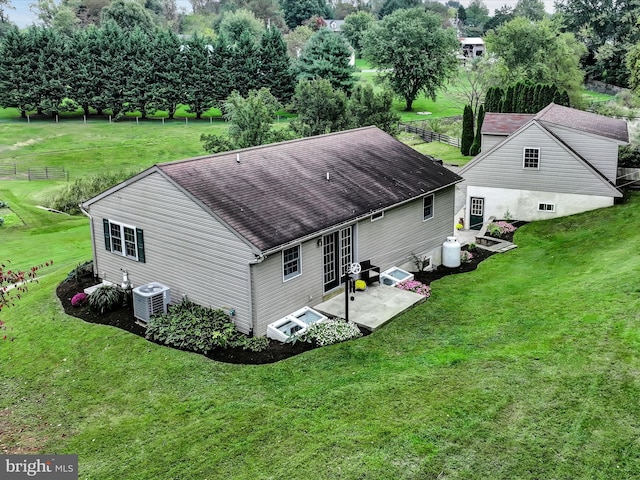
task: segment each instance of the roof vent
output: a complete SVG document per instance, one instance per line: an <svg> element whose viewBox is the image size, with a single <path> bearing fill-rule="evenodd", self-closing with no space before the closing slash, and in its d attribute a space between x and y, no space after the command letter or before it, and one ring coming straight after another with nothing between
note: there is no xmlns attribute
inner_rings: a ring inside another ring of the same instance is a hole
<svg viewBox="0 0 640 480"><path fill-rule="evenodd" d="M330 175L328 171L326 174L326 180L329 181L330 179Z"/></svg>
<svg viewBox="0 0 640 480"><path fill-rule="evenodd" d="M240 163L240 155L238 152L236 155L236 162L239 163Z"/></svg>

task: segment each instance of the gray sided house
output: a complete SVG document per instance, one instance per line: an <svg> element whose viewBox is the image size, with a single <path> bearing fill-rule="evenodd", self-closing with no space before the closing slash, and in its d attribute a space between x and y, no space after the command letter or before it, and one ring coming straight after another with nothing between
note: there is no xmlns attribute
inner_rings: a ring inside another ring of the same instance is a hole
<svg viewBox="0 0 640 480"><path fill-rule="evenodd" d="M385 270L393 265L413 269L411 253L431 257L435 266L441 262L441 244L452 232L455 186L462 179L430 158L413 150L377 128L371 127L156 165L82 204L90 217L96 274L104 280L120 283L124 269L135 286L157 281L169 287L174 304L185 296L198 304L235 311L234 321L241 332L265 335L267 325L302 307L315 305L340 290L340 277L346 265L366 259Z"/></svg>
<svg viewBox="0 0 640 480"><path fill-rule="evenodd" d="M464 218L466 226L478 229L490 217L503 218L508 211L514 219L530 221L564 216L613 205L615 198L623 196L616 186L618 147L628 143L627 123L623 121L558 105L552 103L537 114L487 113L482 128L482 152L458 172L465 180L459 186L456 201L457 218Z"/></svg>

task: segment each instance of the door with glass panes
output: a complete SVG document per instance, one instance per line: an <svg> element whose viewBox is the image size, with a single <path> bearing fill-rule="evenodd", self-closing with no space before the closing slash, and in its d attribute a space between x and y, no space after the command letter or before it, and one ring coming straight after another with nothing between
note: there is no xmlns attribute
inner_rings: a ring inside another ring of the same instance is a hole
<svg viewBox="0 0 640 480"><path fill-rule="evenodd" d="M327 292L337 287L341 284L341 279L349 265L353 262L354 257L353 252L353 227L348 227L323 236L322 244L323 246L323 258L324 292Z"/></svg>

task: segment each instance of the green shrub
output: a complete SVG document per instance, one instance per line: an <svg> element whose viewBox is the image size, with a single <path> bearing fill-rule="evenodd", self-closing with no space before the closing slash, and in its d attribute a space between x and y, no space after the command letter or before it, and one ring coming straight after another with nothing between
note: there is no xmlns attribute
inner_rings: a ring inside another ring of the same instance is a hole
<svg viewBox="0 0 640 480"><path fill-rule="evenodd" d="M93 260L90 260L83 263L79 264L72 270L68 274L63 283L69 282L73 280L78 281L81 277L93 274Z"/></svg>
<svg viewBox="0 0 640 480"><path fill-rule="evenodd" d="M79 178L72 183L67 185L59 191L49 201L49 206L54 209L71 214L81 214L79 204L118 184L128 178L133 176L138 172L130 171L118 171L120 172L104 173L99 175Z"/></svg>
<svg viewBox="0 0 640 480"><path fill-rule="evenodd" d="M96 289L89 297L88 303L91 309L103 313L115 310L123 305L125 297L125 292L118 286L105 285Z"/></svg>
<svg viewBox="0 0 640 480"><path fill-rule="evenodd" d="M495 223L491 222L487 227L486 234L493 237L500 237L502 233L500 226Z"/></svg>
<svg viewBox="0 0 640 480"><path fill-rule="evenodd" d="M269 339L266 337L248 337L244 335L239 334L237 339L232 342L233 346L240 347L244 350L248 350L254 352L260 352L266 350L269 346Z"/></svg>
<svg viewBox="0 0 640 480"><path fill-rule="evenodd" d="M361 337L362 334L357 325L351 322L348 323L340 319L338 320L328 320L321 322L315 322L305 329L303 333L299 334L295 334L291 337L296 337L300 340L310 343L314 343L320 346L324 346L342 342Z"/></svg>
<svg viewBox="0 0 640 480"><path fill-rule="evenodd" d="M224 311L211 309L189 302L183 302L182 304L172 307L168 313L151 317L147 327L146 338L166 345L196 352L205 353L217 347L223 347L232 346L238 335L235 325Z"/></svg>
<svg viewBox="0 0 640 480"><path fill-rule="evenodd" d="M2 227L3 226L5 221L3 217L0 217L0 227Z"/></svg>

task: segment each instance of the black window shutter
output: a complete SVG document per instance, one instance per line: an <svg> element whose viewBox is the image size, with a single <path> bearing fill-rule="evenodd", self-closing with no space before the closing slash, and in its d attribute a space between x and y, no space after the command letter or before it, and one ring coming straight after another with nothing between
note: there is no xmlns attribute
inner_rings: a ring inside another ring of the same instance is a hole
<svg viewBox="0 0 640 480"><path fill-rule="evenodd" d="M139 228L136 228L137 247L138 257L138 261L144 263L145 263L145 256L144 245L143 230Z"/></svg>
<svg viewBox="0 0 640 480"><path fill-rule="evenodd" d="M107 251L111 251L110 229L110 224L108 219L103 219L104 237L105 243L105 247Z"/></svg>

